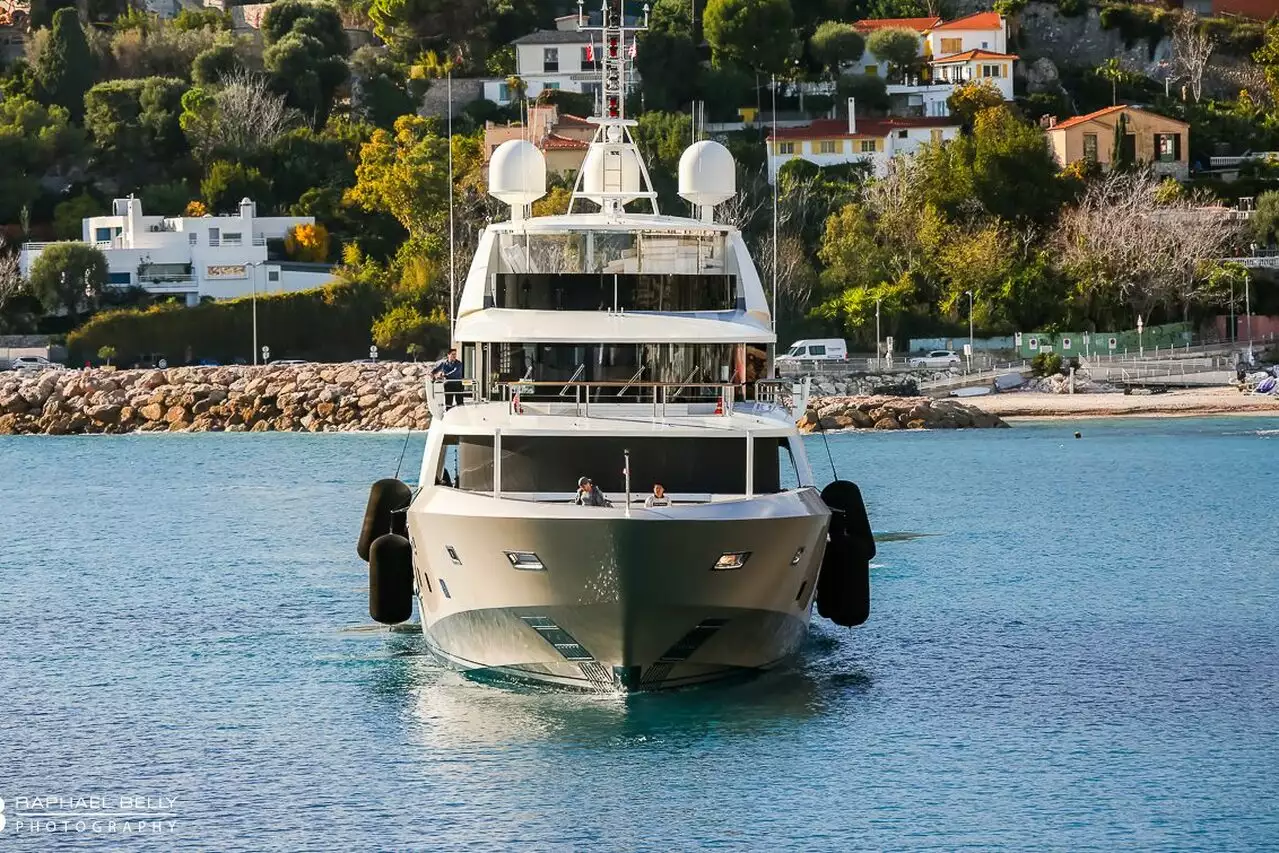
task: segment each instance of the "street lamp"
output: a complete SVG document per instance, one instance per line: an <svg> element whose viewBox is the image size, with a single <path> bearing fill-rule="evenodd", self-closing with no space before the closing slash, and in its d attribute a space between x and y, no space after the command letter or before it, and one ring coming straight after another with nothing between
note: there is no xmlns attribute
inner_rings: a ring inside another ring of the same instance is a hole
<svg viewBox="0 0 1279 853"><path fill-rule="evenodd" d="M1245 310L1248 340L1248 362L1251 366L1253 362L1253 341L1251 321L1250 300L1250 270L1245 270Z"/></svg>
<svg viewBox="0 0 1279 853"><path fill-rule="evenodd" d="M882 368L882 355L880 325L880 307L881 299L877 297L876 302L876 369Z"/></svg>
<svg viewBox="0 0 1279 853"><path fill-rule="evenodd" d="M969 371L971 367L974 346L974 329L973 306L974 295L972 290L964 291L969 298L969 343L967 357Z"/></svg>
<svg viewBox="0 0 1279 853"><path fill-rule="evenodd" d="M256 268L266 263L266 261L251 261L245 263L245 266L251 270L250 275L252 290L252 349L253 365L258 366L258 335L256 301Z"/></svg>

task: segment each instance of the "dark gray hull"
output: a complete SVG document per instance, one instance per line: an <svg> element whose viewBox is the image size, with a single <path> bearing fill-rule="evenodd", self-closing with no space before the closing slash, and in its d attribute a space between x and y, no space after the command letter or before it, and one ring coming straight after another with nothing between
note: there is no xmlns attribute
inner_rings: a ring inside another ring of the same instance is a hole
<svg viewBox="0 0 1279 853"><path fill-rule="evenodd" d="M630 519L619 509L593 509L488 497L430 488L419 495L408 515L423 627L433 651L450 665L475 674L594 689L647 690L689 686L774 667L800 648L806 633L830 512L812 489L656 511L634 510ZM532 572L514 568L505 551L535 552L546 569ZM746 550L752 553L740 570L719 571L712 569L721 553Z"/></svg>

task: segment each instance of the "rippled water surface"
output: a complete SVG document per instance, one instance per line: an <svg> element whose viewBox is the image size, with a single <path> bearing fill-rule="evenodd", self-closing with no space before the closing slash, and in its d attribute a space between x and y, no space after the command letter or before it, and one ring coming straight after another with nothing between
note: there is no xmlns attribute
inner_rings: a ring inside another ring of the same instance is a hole
<svg viewBox="0 0 1279 853"><path fill-rule="evenodd" d="M833 435L829 446L841 473L863 484L876 530L886 534L875 566L873 621L851 632L817 619L803 656L793 667L744 685L624 698L477 685L434 664L416 633L376 630L366 621L365 570L353 550L368 483L395 470L403 436L215 435L0 439L0 796L7 801L0 850L72 847L208 850L686 850L1012 849L1245 851L1279 849L1279 420L1249 419L1086 422L1077 441L1074 424L1021 426L1011 431ZM172 828L153 838L19 829L16 797L172 797ZM829 478L820 437L808 445L818 477ZM414 472L421 440L412 439L405 466Z"/></svg>

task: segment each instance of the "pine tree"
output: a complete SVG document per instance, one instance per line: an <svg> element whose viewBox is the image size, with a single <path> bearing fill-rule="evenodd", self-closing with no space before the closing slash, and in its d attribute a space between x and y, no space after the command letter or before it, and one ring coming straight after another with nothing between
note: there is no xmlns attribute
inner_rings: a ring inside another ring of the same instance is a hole
<svg viewBox="0 0 1279 853"><path fill-rule="evenodd" d="M54 14L50 35L36 62L36 80L44 103L64 106L76 122L82 119L84 111L84 96L93 83L92 59L84 33L75 10L71 8L62 8Z"/></svg>
<svg viewBox="0 0 1279 853"><path fill-rule="evenodd" d="M31 31L34 32L39 29L50 27L55 13L62 8L76 8L75 0L31 0L29 22Z"/></svg>

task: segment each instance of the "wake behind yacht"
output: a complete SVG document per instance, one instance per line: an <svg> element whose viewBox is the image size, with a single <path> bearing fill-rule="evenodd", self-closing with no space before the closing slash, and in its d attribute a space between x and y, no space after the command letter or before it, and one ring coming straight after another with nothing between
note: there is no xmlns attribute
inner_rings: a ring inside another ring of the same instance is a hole
<svg viewBox="0 0 1279 853"><path fill-rule="evenodd" d="M740 232L714 219L714 207L735 196L735 163L726 148L710 140L694 143L679 165L680 196L694 206L693 217L663 215L622 109L628 32L620 0L606 0L600 28L602 68L601 116L566 215L531 217L531 204L545 193L545 164L540 150L526 141L507 141L491 156L490 193L510 206L511 218L483 231L457 307L455 335L465 368L461 394L434 382L429 391L432 416L416 492L397 481L378 481L370 498L359 550L370 562L370 611L379 622L406 621L415 596L430 649L446 663L468 672L592 688L647 690L695 684L776 666L800 647L822 578L820 610L843 624L861 624L869 609L868 565L875 548L857 486L840 480L819 494L794 418L804 412L806 389L766 380L776 340L769 304ZM574 500L582 477L607 496L607 506L580 505ZM667 504L644 505L657 483L665 488Z"/></svg>

